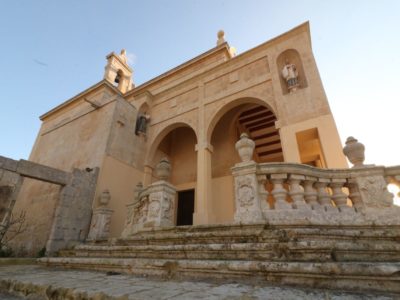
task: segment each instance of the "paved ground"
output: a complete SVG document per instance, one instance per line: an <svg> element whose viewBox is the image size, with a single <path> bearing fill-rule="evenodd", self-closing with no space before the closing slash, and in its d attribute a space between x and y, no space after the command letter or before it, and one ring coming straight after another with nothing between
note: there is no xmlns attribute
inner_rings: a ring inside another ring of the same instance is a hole
<svg viewBox="0 0 400 300"><path fill-rule="evenodd" d="M396 296L369 293L363 294L324 290L311 290L288 287L266 286L257 286L235 283L226 284L203 282L177 281L154 279L124 275L108 275L98 272L67 270L48 268L32 265L2 265L0 269L0 290L18 290L21 295L28 295L27 299L133 299L236 299L246 300L251 299L322 299L327 300L374 299L400 299L400 295ZM9 296L0 292L0 299L8 299L13 300L26 298Z"/></svg>

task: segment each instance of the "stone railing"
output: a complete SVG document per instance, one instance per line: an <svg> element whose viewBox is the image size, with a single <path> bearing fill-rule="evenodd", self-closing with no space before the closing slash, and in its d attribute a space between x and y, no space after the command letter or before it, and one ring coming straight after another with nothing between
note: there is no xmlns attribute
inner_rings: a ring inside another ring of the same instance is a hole
<svg viewBox="0 0 400 300"><path fill-rule="evenodd" d="M254 142L244 135L236 146L243 161L235 165L232 169L235 187L235 201L236 207L235 222L248 223L269 221L274 223L304 221L330 224L340 222L375 222L386 223L400 222L400 208L393 205L393 195L387 191L387 182L399 184L400 172L400 166L387 168L378 166L366 166L362 164L363 158L357 157L357 167L349 169L323 169L301 164L289 163L262 163L258 164L250 160ZM247 143L248 151L243 150Z"/></svg>
<svg viewBox="0 0 400 300"><path fill-rule="evenodd" d="M170 164L168 160L164 159L157 165L156 170L157 176L160 180L155 182L144 189L140 182L136 187L134 201L127 205L127 217L122 235L123 238L127 237L132 234L140 230L147 228L156 228L174 226L174 214L176 189L167 181L170 175Z"/></svg>

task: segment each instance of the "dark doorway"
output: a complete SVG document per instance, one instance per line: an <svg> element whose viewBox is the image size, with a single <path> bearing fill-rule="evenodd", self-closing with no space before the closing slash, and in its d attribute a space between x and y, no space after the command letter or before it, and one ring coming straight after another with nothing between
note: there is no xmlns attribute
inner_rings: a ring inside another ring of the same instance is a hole
<svg viewBox="0 0 400 300"><path fill-rule="evenodd" d="M188 225L193 225L194 202L194 189L190 190L182 191L178 192L178 199L177 220L177 226Z"/></svg>

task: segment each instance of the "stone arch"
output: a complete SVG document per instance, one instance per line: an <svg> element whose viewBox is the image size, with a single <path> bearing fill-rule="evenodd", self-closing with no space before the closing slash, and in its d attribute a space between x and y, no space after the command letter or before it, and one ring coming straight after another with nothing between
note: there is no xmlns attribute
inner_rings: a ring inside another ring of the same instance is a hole
<svg viewBox="0 0 400 300"><path fill-rule="evenodd" d="M281 72L285 65L287 60L291 64L295 65L298 72L298 85L299 83L298 89L306 88L308 86L302 61L300 55L298 51L294 49L287 49L278 55L276 62L279 74L280 82L283 94L288 94L289 92L286 82L281 73Z"/></svg>
<svg viewBox="0 0 400 300"><path fill-rule="evenodd" d="M196 129L189 123L181 121L177 122L175 122L168 125L155 131L153 135L154 137L149 142L150 146L149 146L147 155L145 160L145 164L147 165L151 165L158 147L164 138L171 132L176 129L181 127L185 127L190 128L193 132L196 138L196 141L198 141L198 135Z"/></svg>
<svg viewBox="0 0 400 300"><path fill-rule="evenodd" d="M241 98L235 99L224 105L217 110L212 116L209 123L208 124L206 134L207 142L211 142L211 137L215 127L219 120L230 110L243 104L255 104L267 107L268 109L274 113L274 115L278 117L276 113L269 103L258 98L252 97L245 97Z"/></svg>

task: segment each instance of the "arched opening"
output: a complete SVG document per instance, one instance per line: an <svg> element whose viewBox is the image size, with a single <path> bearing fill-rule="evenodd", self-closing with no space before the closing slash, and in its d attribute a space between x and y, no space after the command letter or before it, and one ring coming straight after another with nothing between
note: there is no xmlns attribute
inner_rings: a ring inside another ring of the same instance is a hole
<svg viewBox="0 0 400 300"><path fill-rule="evenodd" d="M167 158L171 164L171 173L170 182L177 190L176 208L175 220L177 225L193 225L193 218L195 199L195 194L197 171L197 155L195 151L195 146L197 143L197 138L195 132L191 127L181 124L174 126L170 126L163 131L156 140L151 161L151 165L153 169L162 158ZM153 181L158 180L153 171Z"/></svg>
<svg viewBox="0 0 400 300"><path fill-rule="evenodd" d="M260 163L265 162L280 162L284 161L279 131L275 128L275 123L277 119L273 111L264 103L252 101L244 103L240 101L237 105L224 112L216 122L211 135L211 145L213 145L213 152L211 158L212 171L213 207L218 222L228 222L233 220L234 210L234 202L230 199L234 199L233 188L233 178L231 174L231 169L240 159L235 148L235 144L238 140L241 133L246 132L249 136L256 143L253 160Z"/></svg>
<svg viewBox="0 0 400 300"><path fill-rule="evenodd" d="M118 70L114 79L114 83L118 86L122 83L123 75L123 74L122 70Z"/></svg>

